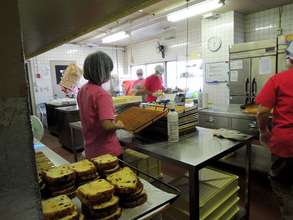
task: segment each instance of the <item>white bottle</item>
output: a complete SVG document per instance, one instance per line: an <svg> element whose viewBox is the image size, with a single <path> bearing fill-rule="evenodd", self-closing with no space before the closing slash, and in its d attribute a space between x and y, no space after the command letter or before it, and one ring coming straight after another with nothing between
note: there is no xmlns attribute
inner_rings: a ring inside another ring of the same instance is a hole
<svg viewBox="0 0 293 220"><path fill-rule="evenodd" d="M171 142L178 142L179 140L179 131L178 114L175 110L175 108L174 104L169 107L170 109L170 110L167 116L168 130L168 141Z"/></svg>

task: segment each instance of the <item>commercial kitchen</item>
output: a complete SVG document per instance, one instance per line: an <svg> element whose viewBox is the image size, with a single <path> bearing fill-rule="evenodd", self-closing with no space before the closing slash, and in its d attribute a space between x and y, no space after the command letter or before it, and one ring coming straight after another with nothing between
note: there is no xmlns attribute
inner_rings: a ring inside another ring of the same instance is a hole
<svg viewBox="0 0 293 220"><path fill-rule="evenodd" d="M11 19L11 27L0 37L3 50L3 71L0 89L0 141L1 157L0 219L164 219L168 220L187 219L248 219L257 220L293 219L292 194L293 176L291 172L293 154L291 110L293 90L290 77L293 64L293 2L289 0L124 0L106 0L81 2L63 1L13 1L2 8L2 22ZM106 186L113 191L102 192Z"/></svg>

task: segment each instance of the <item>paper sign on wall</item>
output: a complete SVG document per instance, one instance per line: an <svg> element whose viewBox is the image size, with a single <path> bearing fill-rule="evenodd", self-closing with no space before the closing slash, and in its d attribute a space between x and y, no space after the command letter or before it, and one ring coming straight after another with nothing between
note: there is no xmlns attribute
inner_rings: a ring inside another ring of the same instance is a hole
<svg viewBox="0 0 293 220"><path fill-rule="evenodd" d="M243 61L241 60L234 60L230 62L230 69L233 70L239 70L243 69Z"/></svg>
<svg viewBox="0 0 293 220"><path fill-rule="evenodd" d="M238 80L238 71L234 71L236 70L230 72L230 81L233 82L237 82Z"/></svg>
<svg viewBox="0 0 293 220"><path fill-rule="evenodd" d="M259 70L259 74L262 75L271 74L273 72L273 68L272 59L269 57L263 57L260 59Z"/></svg>
<svg viewBox="0 0 293 220"><path fill-rule="evenodd" d="M210 63L206 64L205 73L205 78L206 82L224 82L228 81L228 78L229 64L225 62L217 62L215 63Z"/></svg>

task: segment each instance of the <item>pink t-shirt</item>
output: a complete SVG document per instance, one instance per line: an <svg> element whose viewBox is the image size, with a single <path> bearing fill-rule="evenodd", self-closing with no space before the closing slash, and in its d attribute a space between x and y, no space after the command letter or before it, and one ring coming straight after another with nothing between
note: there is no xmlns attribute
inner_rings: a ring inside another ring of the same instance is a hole
<svg viewBox="0 0 293 220"><path fill-rule="evenodd" d="M102 128L101 123L104 120L114 120L114 108L111 96L101 87L92 83L88 82L80 90L77 97L77 101L79 106L80 112L80 117L82 125L82 132L84 137L85 143L85 152L86 158L92 158L103 154L110 153L119 156L121 153L121 147L115 132L107 132Z"/></svg>
<svg viewBox="0 0 293 220"><path fill-rule="evenodd" d="M162 80L162 78L154 74L145 79L145 83L144 85L147 90L152 93L157 92L159 90L163 90L164 88ZM157 98L156 97L152 95L148 95L145 101L147 102L151 102L156 101Z"/></svg>

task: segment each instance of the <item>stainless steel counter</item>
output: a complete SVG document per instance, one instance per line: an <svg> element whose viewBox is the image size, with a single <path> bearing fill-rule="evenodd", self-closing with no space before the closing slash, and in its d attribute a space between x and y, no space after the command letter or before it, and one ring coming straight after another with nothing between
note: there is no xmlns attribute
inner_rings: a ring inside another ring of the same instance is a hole
<svg viewBox="0 0 293 220"><path fill-rule="evenodd" d="M242 109L240 109L240 105L236 104L229 104L231 105L223 106L217 106L206 109L199 109L200 114L201 113L212 114L219 116L228 117L240 118L247 119L255 119L255 115L253 114L249 114L242 111Z"/></svg>
<svg viewBox="0 0 293 220"><path fill-rule="evenodd" d="M189 216L191 220L200 219L199 214L199 170L213 161L215 161L239 149L244 146L247 146L246 171L246 196L245 201L246 215L249 216L249 181L251 161L250 158L251 142L254 136L249 136L247 140L242 142L223 139L218 138L213 136L213 129L198 128L198 131L192 134L180 138L179 143L169 143L165 141L161 142L139 140L132 136L125 137L121 134L118 135L123 146L135 150L153 157L173 164L182 167L187 168L189 172Z"/></svg>
<svg viewBox="0 0 293 220"><path fill-rule="evenodd" d="M175 143L170 143L166 141L149 143L153 140L145 140L138 139L132 136L125 137L122 133L118 133L118 136L122 143L128 147L146 154L156 157L163 160L167 160L173 163L176 163L187 168L191 166L198 167L198 166L202 168L206 162L214 158L221 156L221 154L238 149L239 147L243 145L243 142L229 140L216 137L213 134L213 129L198 128L197 132L181 137L179 142ZM253 136L249 136L250 139Z"/></svg>

